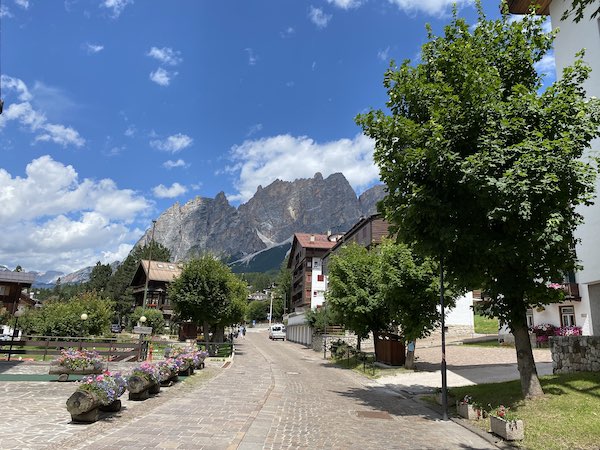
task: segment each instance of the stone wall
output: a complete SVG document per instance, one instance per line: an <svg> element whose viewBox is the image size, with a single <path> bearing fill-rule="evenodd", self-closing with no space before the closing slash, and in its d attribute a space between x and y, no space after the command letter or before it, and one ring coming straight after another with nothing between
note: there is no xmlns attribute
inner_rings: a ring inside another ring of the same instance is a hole
<svg viewBox="0 0 600 450"><path fill-rule="evenodd" d="M567 373L587 371L600 372L600 336L552 336L549 339L553 362L553 373Z"/></svg>
<svg viewBox="0 0 600 450"><path fill-rule="evenodd" d="M357 335L347 332L345 335L327 335L325 340L327 345L327 351L330 352L331 348L331 343L336 342L339 340L343 341L355 348L357 344ZM315 333L312 338L312 347L314 351L321 352L323 351L323 335ZM361 340L361 347L363 351L372 351L373 347L373 342L371 334L368 339Z"/></svg>

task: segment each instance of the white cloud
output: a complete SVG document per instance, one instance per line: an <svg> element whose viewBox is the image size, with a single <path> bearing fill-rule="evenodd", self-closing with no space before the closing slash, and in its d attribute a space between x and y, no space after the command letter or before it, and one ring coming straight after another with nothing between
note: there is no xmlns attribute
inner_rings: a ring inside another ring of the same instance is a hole
<svg viewBox="0 0 600 450"><path fill-rule="evenodd" d="M263 126L260 122L249 127L248 132L245 137L249 137L259 132L263 129Z"/></svg>
<svg viewBox="0 0 600 450"><path fill-rule="evenodd" d="M258 57L254 52L252 48L245 48L246 53L247 51L248 60L248 64L252 66L256 65L257 62L259 58Z"/></svg>
<svg viewBox="0 0 600 450"><path fill-rule="evenodd" d="M325 28L328 24L332 17L331 15L324 13L322 9L315 7L311 5L309 11L308 18L319 28Z"/></svg>
<svg viewBox="0 0 600 450"><path fill-rule="evenodd" d="M104 49L104 46L99 44L94 44L87 42L82 45L82 46L85 51L89 54L93 54L98 53Z"/></svg>
<svg viewBox="0 0 600 450"><path fill-rule="evenodd" d="M167 47L160 48L152 47L146 55L154 58L160 62L167 65L175 66L181 63L182 59L179 51L176 51L171 48Z"/></svg>
<svg viewBox="0 0 600 450"><path fill-rule="evenodd" d="M334 5L342 9L350 9L359 7L363 2L362 0L327 0L328 2L329 3Z"/></svg>
<svg viewBox="0 0 600 450"><path fill-rule="evenodd" d="M0 5L0 18L4 17L11 18L14 16L11 14L9 8L4 5Z"/></svg>
<svg viewBox="0 0 600 450"><path fill-rule="evenodd" d="M135 135L137 131L136 127L134 125L130 125L124 132L125 136L130 137L136 136Z"/></svg>
<svg viewBox="0 0 600 450"><path fill-rule="evenodd" d="M151 81L161 86L168 86L170 83L172 78L176 76L179 72L170 72L161 67L160 67L155 71L150 73L149 77Z"/></svg>
<svg viewBox="0 0 600 450"><path fill-rule="evenodd" d="M4 112L0 117L0 129L4 128L8 124L12 121L16 121L36 135L33 142L53 142L65 147L69 145L80 147L84 145L85 141L75 129L61 124L56 124L49 122L44 113L33 106L35 99L31 92L22 80L2 75L1 82L6 91L15 94L19 102L11 102L10 99L5 104ZM42 93L47 91L40 87Z"/></svg>
<svg viewBox="0 0 600 450"><path fill-rule="evenodd" d="M111 179L96 180L86 179L80 180L75 169L54 160L48 154L30 162L25 169L25 177L13 176L4 169L0 168L0 221L2 236L0 242L0 261L14 265L19 264L32 270L55 269L70 272L92 264L99 260L110 262L115 254L123 254L125 248L141 234L140 230L131 229L131 223L141 214L145 214L152 204L130 189L119 189ZM102 252L106 254L108 259L101 257Z"/></svg>
<svg viewBox="0 0 600 450"><path fill-rule="evenodd" d="M388 0L388 2L395 5L400 9L409 14L424 13L435 16L442 16L448 13L452 6L455 2L459 8L465 5L471 5L475 3L475 0Z"/></svg>
<svg viewBox="0 0 600 450"><path fill-rule="evenodd" d="M179 167L187 167L189 166L183 159L179 159L175 161L171 160L168 160L162 164L167 169L171 169Z"/></svg>
<svg viewBox="0 0 600 450"><path fill-rule="evenodd" d="M382 60L383 61L388 61L389 57L390 46L389 48L389 46L382 50L379 50L377 54L378 59Z"/></svg>
<svg viewBox="0 0 600 450"><path fill-rule="evenodd" d="M129 4L133 4L133 0L102 0L101 6L110 10L111 10L113 18L118 18L123 11Z"/></svg>
<svg viewBox="0 0 600 450"><path fill-rule="evenodd" d="M312 177L316 172L320 172L325 176L337 172L342 172L356 191L378 180L378 170L373 161L374 141L360 134L353 138L322 143L318 143L306 136L296 137L287 134L255 140L247 140L240 145L233 147L230 155L232 163L226 171L239 177L234 184L239 193L227 197L233 201L246 201L253 196L258 185L268 185L276 179L292 181L298 178Z"/></svg>
<svg viewBox="0 0 600 450"><path fill-rule="evenodd" d="M535 68L538 73L554 77L556 72L555 57L553 53L549 53L544 55L542 59L534 65Z"/></svg>
<svg viewBox="0 0 600 450"><path fill-rule="evenodd" d="M293 27L289 26L284 30L281 32L280 31L280 36L283 38L287 38L292 36L295 34L295 30Z"/></svg>
<svg viewBox="0 0 600 450"><path fill-rule="evenodd" d="M28 9L30 5L29 0L14 0L17 5L24 9Z"/></svg>
<svg viewBox="0 0 600 450"><path fill-rule="evenodd" d="M183 194L187 192L187 188L179 183L174 182L171 187L167 187L161 184L153 188L154 195L158 198L174 198Z"/></svg>
<svg viewBox="0 0 600 450"><path fill-rule="evenodd" d="M169 152L176 153L192 145L193 139L185 134L179 133L174 135L170 136L165 139L161 140L154 140L150 142L151 146L160 150Z"/></svg>

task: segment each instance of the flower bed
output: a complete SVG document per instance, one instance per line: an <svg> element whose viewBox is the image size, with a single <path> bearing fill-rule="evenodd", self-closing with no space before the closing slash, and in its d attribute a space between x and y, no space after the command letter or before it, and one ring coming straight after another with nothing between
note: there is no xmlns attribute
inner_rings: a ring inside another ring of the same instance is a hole
<svg viewBox="0 0 600 450"><path fill-rule="evenodd" d="M121 410L121 402L119 398L125 391L127 383L126 379L118 373L111 373L106 371L103 373L87 377L80 381L77 389L69 398L66 403L67 408L74 422L92 423L98 420L99 415L99 411L115 412Z"/></svg>
<svg viewBox="0 0 600 450"><path fill-rule="evenodd" d="M59 375L58 381L67 381L70 374L84 375L95 374L101 374L104 362L97 352L93 351L83 350L67 349L61 351L61 356L52 362L49 370L49 374Z"/></svg>
<svg viewBox="0 0 600 450"><path fill-rule="evenodd" d="M582 336L582 327L573 326L557 327L551 324L541 324L535 326L530 329L536 336L536 343L540 346L547 346L549 341L550 336Z"/></svg>

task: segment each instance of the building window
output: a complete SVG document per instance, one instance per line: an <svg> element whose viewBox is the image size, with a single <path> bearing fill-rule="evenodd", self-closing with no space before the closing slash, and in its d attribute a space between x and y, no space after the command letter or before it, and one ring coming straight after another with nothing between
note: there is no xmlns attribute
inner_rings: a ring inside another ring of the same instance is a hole
<svg viewBox="0 0 600 450"><path fill-rule="evenodd" d="M527 309L526 314L527 326L530 328L534 326L533 317L533 309Z"/></svg>
<svg viewBox="0 0 600 450"><path fill-rule="evenodd" d="M0 295L4 296L8 296L9 294L9 288L8 286L0 285Z"/></svg>
<svg viewBox="0 0 600 450"><path fill-rule="evenodd" d="M564 307L560 307L561 325L562 327L571 326L575 326L575 316L574 307L572 306L562 306Z"/></svg>
<svg viewBox="0 0 600 450"><path fill-rule="evenodd" d="M318 293L318 291L314 291L313 294L314 297L317 297Z"/></svg>
<svg viewBox="0 0 600 450"><path fill-rule="evenodd" d="M322 282L324 281L324 275L322 274L318 274L317 277L317 281Z"/></svg>
<svg viewBox="0 0 600 450"><path fill-rule="evenodd" d="M307 261L306 263L306 267L309 268L313 267L312 266L312 262L311 261Z"/></svg>

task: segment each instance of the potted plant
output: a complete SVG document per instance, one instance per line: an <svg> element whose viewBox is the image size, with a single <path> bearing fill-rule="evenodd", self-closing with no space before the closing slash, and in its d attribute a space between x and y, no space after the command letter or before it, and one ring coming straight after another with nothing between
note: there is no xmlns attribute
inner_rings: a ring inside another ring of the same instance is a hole
<svg viewBox="0 0 600 450"><path fill-rule="evenodd" d="M160 379L161 379L159 367L157 365L145 362L134 368L131 374L127 379L127 385L129 392L129 400L146 400L149 396L149 394L157 394L160 390Z"/></svg>
<svg viewBox="0 0 600 450"><path fill-rule="evenodd" d="M456 403L457 412L460 416L469 420L478 420L482 417L481 407L477 404L472 401L472 397L466 394L463 398Z"/></svg>
<svg viewBox="0 0 600 450"><path fill-rule="evenodd" d="M520 440L524 439L524 425L522 420L518 420L507 407L500 405L497 409L490 414L490 427L492 432L506 440Z"/></svg>
<svg viewBox="0 0 600 450"><path fill-rule="evenodd" d="M52 362L49 370L49 374L59 375L58 381L67 381L70 374L84 375L97 374L102 373L104 363L98 352L86 350L77 350L69 348L61 350L61 356Z"/></svg>
<svg viewBox="0 0 600 450"><path fill-rule="evenodd" d="M112 373L106 370L104 373L87 377L81 380L78 384L78 388L69 398L66 403L67 408L74 422L92 423L98 420L99 415L99 411L116 412L121 409L121 402L119 398L125 391L127 383L126 379L119 373Z"/></svg>
<svg viewBox="0 0 600 450"><path fill-rule="evenodd" d="M178 374L180 366L183 364L183 361L175 358L169 358L159 362L157 364L160 374L160 380L161 386L171 386L174 382L178 381Z"/></svg>

